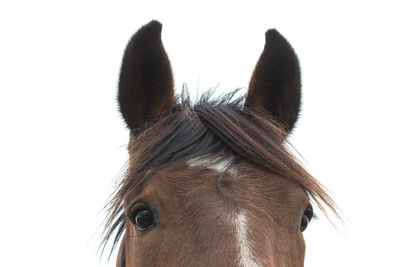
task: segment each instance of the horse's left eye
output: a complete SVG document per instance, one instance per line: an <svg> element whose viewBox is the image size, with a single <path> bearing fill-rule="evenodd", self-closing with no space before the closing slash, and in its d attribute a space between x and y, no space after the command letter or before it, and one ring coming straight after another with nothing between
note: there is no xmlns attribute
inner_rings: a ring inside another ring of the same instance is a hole
<svg viewBox="0 0 400 267"><path fill-rule="evenodd" d="M154 214L152 210L146 206L140 205L141 206L134 209L134 210L129 217L133 224L135 225L136 229L140 232L146 232L150 230L156 226L156 222Z"/></svg>
<svg viewBox="0 0 400 267"><path fill-rule="evenodd" d="M307 227L313 216L313 212L311 207L308 207L302 216L300 226L300 230L303 232Z"/></svg>

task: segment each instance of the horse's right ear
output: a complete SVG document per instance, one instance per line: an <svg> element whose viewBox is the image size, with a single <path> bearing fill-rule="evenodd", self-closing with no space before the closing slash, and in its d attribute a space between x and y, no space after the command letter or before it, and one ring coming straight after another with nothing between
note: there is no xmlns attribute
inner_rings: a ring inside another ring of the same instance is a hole
<svg viewBox="0 0 400 267"><path fill-rule="evenodd" d="M135 131L144 126L145 122L156 120L164 113L171 109L175 104L175 100L173 88L174 86L171 67L168 57L164 49L161 39L161 33L162 25L156 21L152 21L144 26L133 35L126 48L120 72L118 99L120 110L127 125L131 131Z"/></svg>

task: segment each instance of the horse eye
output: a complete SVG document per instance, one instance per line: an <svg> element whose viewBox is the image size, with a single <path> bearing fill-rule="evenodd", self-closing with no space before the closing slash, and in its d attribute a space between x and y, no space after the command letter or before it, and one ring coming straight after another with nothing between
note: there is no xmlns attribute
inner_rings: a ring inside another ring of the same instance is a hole
<svg viewBox="0 0 400 267"><path fill-rule="evenodd" d="M141 207L134 209L134 210L131 214L130 219L135 226L138 231L141 232L146 232L150 230L156 226L156 222L155 217L152 210L151 209L147 207L141 206Z"/></svg>
<svg viewBox="0 0 400 267"><path fill-rule="evenodd" d="M311 207L308 207L302 216L300 226L300 230L303 232L307 227L313 216L313 212Z"/></svg>

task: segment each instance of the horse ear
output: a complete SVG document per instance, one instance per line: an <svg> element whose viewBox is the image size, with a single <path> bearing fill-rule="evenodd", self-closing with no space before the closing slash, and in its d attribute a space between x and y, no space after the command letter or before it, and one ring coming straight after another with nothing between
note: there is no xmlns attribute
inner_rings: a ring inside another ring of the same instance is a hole
<svg viewBox="0 0 400 267"><path fill-rule="evenodd" d="M161 33L162 25L156 21L152 21L140 29L133 35L126 48L124 55L120 73L118 99L120 111L128 127L134 131L144 126L145 122L155 120L164 113L172 108L175 104L175 100L173 88L174 86L171 66L161 40Z"/></svg>
<svg viewBox="0 0 400 267"><path fill-rule="evenodd" d="M264 49L259 59L252 76L249 86L248 94L246 98L245 105L251 108L257 109L262 108L277 119L286 129L288 133L293 129L298 117L300 109L301 89L300 69L298 59L293 49L285 38L277 30L273 29L267 31L265 35L266 41Z"/></svg>

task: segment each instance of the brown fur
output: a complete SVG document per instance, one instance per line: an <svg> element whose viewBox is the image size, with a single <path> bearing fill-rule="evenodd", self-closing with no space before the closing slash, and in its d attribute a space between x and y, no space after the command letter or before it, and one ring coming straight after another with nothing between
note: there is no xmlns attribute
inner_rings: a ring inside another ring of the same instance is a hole
<svg viewBox="0 0 400 267"><path fill-rule="evenodd" d="M119 97L121 112L132 134L129 145L130 165L127 175L123 178L110 203L105 242L115 233L114 247L122 235L122 244L116 266L240 266L241 247L238 243L237 218L241 213L246 219L246 234L253 259L263 266L303 266L305 246L300 227L301 217L310 205L309 196L323 209L323 204L335 211L334 203L315 179L303 169L285 148L285 139L297 120L300 104L300 71L297 58L289 43L276 31L270 31L266 36L267 44L254 72L247 98L234 99L234 93L212 102L208 93L193 106L185 95L172 102L172 79L170 65L160 39L161 24L154 21L139 30L128 45L124 58L122 67ZM157 223L155 228L145 233L139 232L130 218L132 208L140 202L147 203L156 214ZM223 172L218 172L209 167L228 158L233 161ZM201 166L194 167L187 163L194 159L203 159Z"/></svg>
<svg viewBox="0 0 400 267"><path fill-rule="evenodd" d="M301 234L298 229L299 224L298 219L309 204L307 195L303 189L289 180L259 170L245 161L237 165L237 171L235 175L226 174L221 181L223 193L218 190L215 182L218 178L218 174L208 169L191 169L183 164L172 166L147 181L142 192L127 199L126 203L134 203L138 200L153 203L158 211L161 219L159 227L142 236L138 234L131 222L127 222L127 231L125 235L132 242L126 242L126 250L136 252L128 254L127 261L132 266L217 266L222 264L226 266L239 266L237 246L236 248L235 226L229 218L233 218L241 209L245 209L249 219L249 236L253 243L255 256L262 260L263 266L301 266L304 255L304 243Z"/></svg>

